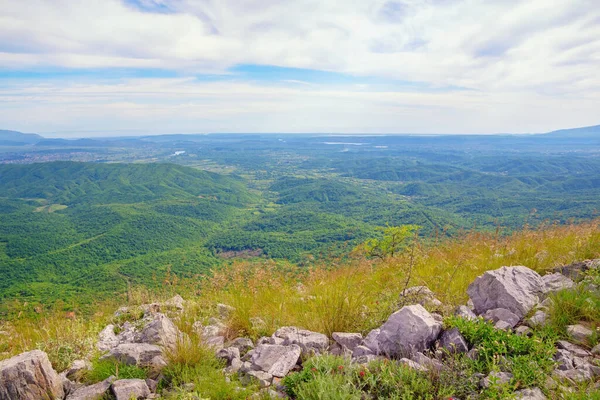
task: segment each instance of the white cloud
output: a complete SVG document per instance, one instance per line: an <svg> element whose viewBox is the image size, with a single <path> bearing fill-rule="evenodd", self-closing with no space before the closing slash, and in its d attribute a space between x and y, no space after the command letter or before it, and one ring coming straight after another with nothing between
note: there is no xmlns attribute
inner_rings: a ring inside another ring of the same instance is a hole
<svg viewBox="0 0 600 400"><path fill-rule="evenodd" d="M278 85L237 82L208 82L165 79L67 83L54 81L41 86L22 80L0 88L0 118L7 127L41 131L77 129L84 125L100 125L105 129L144 126L157 130L177 128L184 131L311 131L452 132L541 131L554 128L598 123L597 111L600 105L600 11L596 0L346 0L218 0L143 0L145 11L117 0L4 0L0 14L0 65L15 70L43 67L80 68L158 68L177 71L184 77L199 73L226 73L228 68L241 64L259 64L312 69L422 83L431 87L465 87L473 90L434 92L379 92L371 87L302 85L292 79ZM167 7L169 13L147 12L153 6Z"/></svg>

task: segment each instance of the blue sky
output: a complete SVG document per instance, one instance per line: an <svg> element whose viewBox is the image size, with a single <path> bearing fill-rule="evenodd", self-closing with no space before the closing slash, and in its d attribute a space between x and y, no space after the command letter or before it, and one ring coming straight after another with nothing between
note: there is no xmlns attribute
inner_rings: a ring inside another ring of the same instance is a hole
<svg viewBox="0 0 600 400"><path fill-rule="evenodd" d="M550 8L547 0L428 0L363 0L359 1L315 0L88 0L79 3L68 0L23 0L4 3L0 15L0 128L42 133L46 135L76 137L130 133L277 132L360 133L455 133L542 132L560 128L600 124L600 76L600 10L595 0L554 0Z"/></svg>

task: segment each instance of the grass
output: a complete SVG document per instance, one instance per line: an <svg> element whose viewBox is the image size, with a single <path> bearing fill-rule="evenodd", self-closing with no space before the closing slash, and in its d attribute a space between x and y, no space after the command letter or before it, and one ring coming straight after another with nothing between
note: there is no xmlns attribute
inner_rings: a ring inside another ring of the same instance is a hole
<svg viewBox="0 0 600 400"><path fill-rule="evenodd" d="M457 238L440 241L422 241L400 255L380 261L366 258L359 254L351 258L304 270L284 268L271 262L260 263L238 262L214 272L210 278L203 281L196 300L208 308L222 302L236 308L229 321L233 336L248 335L255 337L273 332L279 326L294 325L329 334L336 331L357 331L365 333L381 324L398 306L398 296L406 286L425 285L433 290L449 311L467 301L466 289L475 278L487 270L513 265L524 265L541 273L554 267L585 259L600 257L600 220L583 224L563 226L550 225L534 230L526 229L505 237L490 233L469 233ZM253 327L252 318L259 318L266 323L259 329Z"/></svg>
<svg viewBox="0 0 600 400"><path fill-rule="evenodd" d="M89 384L100 382L114 375L118 379L146 379L149 375L148 370L133 365L129 365L111 360L101 360L97 359L93 361L91 370L84 373L83 378L84 381Z"/></svg>

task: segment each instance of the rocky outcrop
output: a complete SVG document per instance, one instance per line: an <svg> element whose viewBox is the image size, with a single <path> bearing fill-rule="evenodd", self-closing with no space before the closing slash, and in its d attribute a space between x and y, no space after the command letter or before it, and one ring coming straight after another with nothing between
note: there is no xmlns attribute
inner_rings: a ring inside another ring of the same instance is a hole
<svg viewBox="0 0 600 400"><path fill-rule="evenodd" d="M67 396L66 400L97 400L102 398L108 392L110 388L112 383L116 378L113 376L101 382L88 386L82 387L76 390L72 393Z"/></svg>
<svg viewBox="0 0 600 400"><path fill-rule="evenodd" d="M575 283L569 278L559 273L552 274L548 274L541 277L544 283L544 287L543 290L546 294L558 292L558 291L574 287Z"/></svg>
<svg viewBox="0 0 600 400"><path fill-rule="evenodd" d="M503 267L499 269L486 272L469 285L467 292L472 301L477 314L482 314L491 309L503 308L507 309L515 314L521 319L539 302L544 293L545 288L545 284L540 275L528 268L521 266L514 267Z"/></svg>
<svg viewBox="0 0 600 400"><path fill-rule="evenodd" d="M287 345L298 345L302 350L302 354L306 356L325 352L329 346L329 340L327 336L323 334L293 327L282 327L271 336L276 339L281 339L284 341L280 344Z"/></svg>
<svg viewBox="0 0 600 400"><path fill-rule="evenodd" d="M46 399L49 395L57 398L64 398L63 381L52 367L46 353L39 350L33 350L0 362L0 400L33 400Z"/></svg>
<svg viewBox="0 0 600 400"><path fill-rule="evenodd" d="M135 342L140 343L144 343L162 346L168 349L173 350L176 346L179 339L180 341L180 333L178 329L170 319L164 314L157 313L152 318L135 337Z"/></svg>

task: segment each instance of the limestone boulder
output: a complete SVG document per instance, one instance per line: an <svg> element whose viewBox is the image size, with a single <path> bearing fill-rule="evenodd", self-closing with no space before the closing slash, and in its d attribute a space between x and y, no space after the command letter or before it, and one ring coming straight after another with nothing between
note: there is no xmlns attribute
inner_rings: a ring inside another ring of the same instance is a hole
<svg viewBox="0 0 600 400"><path fill-rule="evenodd" d="M499 321L503 321L510 325L511 328L515 327L520 321L520 317L510 311L504 308L498 308L492 309L486 311L483 315L484 319L491 322L495 324Z"/></svg>
<svg viewBox="0 0 600 400"><path fill-rule="evenodd" d="M544 293L548 294L557 292L561 290L573 288L575 284L571 279L559 273L552 274L548 274L541 277L544 283Z"/></svg>
<svg viewBox="0 0 600 400"><path fill-rule="evenodd" d="M266 372L273 376L282 378L286 376L289 371L296 365L300 357L302 350L297 344L287 345L278 345L262 344L255 348L250 361L253 370L256 370Z"/></svg>
<svg viewBox="0 0 600 400"><path fill-rule="evenodd" d="M2 361L0 361L0 400L12 400L16 399L25 400L35 400L47 398L50 395L61 400L64 396L63 381L52 367L47 354L39 350L33 350Z"/></svg>
<svg viewBox="0 0 600 400"><path fill-rule="evenodd" d="M348 349L350 351L354 351L355 348L360 345L363 339L362 334L358 333L348 333L334 332L332 335L333 340L338 344L344 348Z"/></svg>
<svg viewBox="0 0 600 400"><path fill-rule="evenodd" d="M422 352L429 348L437 338L442 328L442 324L434 319L432 315L421 305L411 305L402 308L390 316L386 322L380 327L380 331L376 338L379 354L397 358L408 356L417 352Z"/></svg>
<svg viewBox="0 0 600 400"><path fill-rule="evenodd" d="M466 341L457 328L453 328L443 332L440 336L439 341L440 347L444 349L448 352L452 354L461 353L465 353L469 351L469 349Z"/></svg>
<svg viewBox="0 0 600 400"><path fill-rule="evenodd" d="M135 342L140 343L144 343L161 346L171 350L175 349L176 346L181 337L181 333L171 320L165 314L157 313L153 315L152 320L145 325L142 329L135 337Z"/></svg>
<svg viewBox="0 0 600 400"><path fill-rule="evenodd" d="M538 303L544 294L545 284L540 275L534 271L523 266L517 266L513 267L504 267L494 270L486 272L469 285L467 292L472 301L477 314L482 314L491 309L504 308L509 310L515 314L521 319Z"/></svg>

